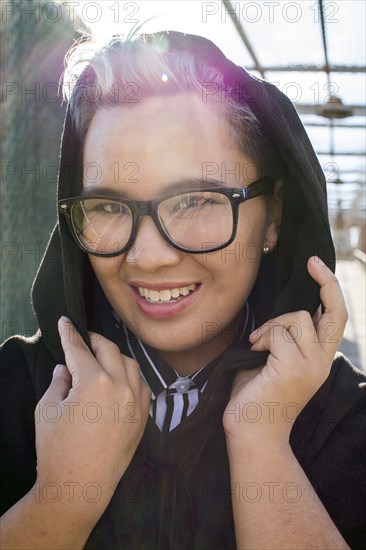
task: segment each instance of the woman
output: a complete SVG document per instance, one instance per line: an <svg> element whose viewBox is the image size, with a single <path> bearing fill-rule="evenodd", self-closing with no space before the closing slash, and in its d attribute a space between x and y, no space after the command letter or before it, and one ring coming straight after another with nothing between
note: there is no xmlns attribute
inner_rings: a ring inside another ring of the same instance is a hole
<svg viewBox="0 0 366 550"><path fill-rule="evenodd" d="M207 39L174 32L164 32L124 42L116 38L95 54L74 85L64 128L58 192L59 218L33 288L33 302L41 330L31 339L13 337L2 347L3 383L5 390L5 489L3 528L4 548L336 548L361 547L365 542L365 442L361 440L365 415L364 378L341 354L334 358L348 314L334 273L334 252L327 220L325 182L315 155L293 106L274 86L256 79L232 63Z"/></svg>

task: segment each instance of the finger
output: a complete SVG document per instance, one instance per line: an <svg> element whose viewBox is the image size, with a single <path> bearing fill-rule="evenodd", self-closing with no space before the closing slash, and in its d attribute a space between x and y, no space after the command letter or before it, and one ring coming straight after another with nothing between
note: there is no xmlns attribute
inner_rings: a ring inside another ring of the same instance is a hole
<svg viewBox="0 0 366 550"><path fill-rule="evenodd" d="M136 392L138 395L139 393L141 384L143 383L147 385L142 377L140 367L136 360L133 359L124 355L120 355L123 359L128 379L131 386Z"/></svg>
<svg viewBox="0 0 366 550"><path fill-rule="evenodd" d="M86 351L90 351L88 347L77 330L75 326L69 318L65 316L61 316L58 322L58 330L60 335L61 341L63 346L67 346L68 344L77 346Z"/></svg>
<svg viewBox="0 0 366 550"><path fill-rule="evenodd" d="M311 317L309 313L304 310L300 310L302 311L291 312L277 317L270 320L253 331L249 336L249 340L253 343L257 341L268 331L272 330L273 326L280 325L287 328L291 326L293 329L292 333L295 331L301 333L303 328L308 328L313 331L314 325Z"/></svg>
<svg viewBox="0 0 366 550"><path fill-rule="evenodd" d="M309 353L309 348L312 348L311 339L309 330L306 340L303 332L299 333L291 324L289 327L274 323L269 330L262 334L261 338L250 348L254 351L269 351L273 358L284 364L290 364L295 367L301 361L306 358Z"/></svg>
<svg viewBox="0 0 366 550"><path fill-rule="evenodd" d="M316 311L312 318L313 323L316 328L318 324L318 323L321 318L322 314L322 306L320 305L318 309Z"/></svg>
<svg viewBox="0 0 366 550"><path fill-rule="evenodd" d="M91 370L95 371L98 367L97 361L73 324L67 317L62 317L59 319L58 326L62 345L65 355L66 365L73 378L73 386L77 384L81 378L85 377L90 375Z"/></svg>
<svg viewBox="0 0 366 550"><path fill-rule="evenodd" d="M331 355L336 351L342 339L344 330L348 317L347 309L345 303L342 291L336 277L320 258L314 256L309 259L307 265L309 273L312 277L320 286L320 297L324 308L324 312L318 322L317 329L317 334L321 347Z"/></svg>
<svg viewBox="0 0 366 550"><path fill-rule="evenodd" d="M49 387L43 396L42 401L52 402L59 403L67 397L72 386L71 384L72 378L66 366L61 364L57 364L53 372L53 376Z"/></svg>
<svg viewBox="0 0 366 550"><path fill-rule="evenodd" d="M298 311L291 314L288 318L286 324L278 323L277 319L267 325L266 330L262 332L259 338L257 338L251 348L251 350L256 351L277 350L284 359L286 355L286 347L290 346L292 349L287 350L291 353L296 352L298 358L312 359L324 351L319 346L317 334L310 315L307 311Z"/></svg>
<svg viewBox="0 0 366 550"><path fill-rule="evenodd" d="M148 416L151 403L151 390L147 383L141 378L140 387L140 397L141 409L143 418L147 418Z"/></svg>
<svg viewBox="0 0 366 550"><path fill-rule="evenodd" d="M313 345L317 340L315 333L315 328L310 314L306 311L302 310L283 315L273 319L260 327L250 335L250 341L257 345L258 343L264 335L269 341L273 340L273 330L276 325L282 327L282 341L291 343L296 342L301 352L304 356L308 355L312 350ZM255 347L254 350L259 351L259 347Z"/></svg>
<svg viewBox="0 0 366 550"><path fill-rule="evenodd" d="M128 379L124 362L123 357L117 345L113 342L100 334L93 332L89 332L90 342L91 340L91 346L97 362L109 375L114 380L124 383L128 383Z"/></svg>
<svg viewBox="0 0 366 550"><path fill-rule="evenodd" d="M137 396L139 394L139 390L140 378L141 378L139 365L135 360L122 354L121 353L117 345L100 334L89 332L89 336L91 341L91 345L97 361L110 376L112 379L117 380L121 383L125 383L131 386Z"/></svg>

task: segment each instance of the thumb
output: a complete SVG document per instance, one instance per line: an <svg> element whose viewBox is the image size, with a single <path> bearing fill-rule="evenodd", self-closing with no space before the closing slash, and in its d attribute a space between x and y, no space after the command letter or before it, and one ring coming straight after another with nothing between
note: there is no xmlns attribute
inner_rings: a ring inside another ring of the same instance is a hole
<svg viewBox="0 0 366 550"><path fill-rule="evenodd" d="M72 378L66 366L62 364L57 364L53 372L53 376L49 387L43 396L42 400L55 402L58 403L66 398L72 386Z"/></svg>

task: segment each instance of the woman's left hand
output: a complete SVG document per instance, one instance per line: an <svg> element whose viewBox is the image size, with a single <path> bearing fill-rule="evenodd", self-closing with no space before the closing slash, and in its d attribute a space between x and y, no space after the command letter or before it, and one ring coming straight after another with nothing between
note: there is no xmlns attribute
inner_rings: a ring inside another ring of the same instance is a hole
<svg viewBox="0 0 366 550"><path fill-rule="evenodd" d="M330 269L317 257L310 257L307 265L309 273L320 286L320 296L325 312L314 320L306 310L286 314L271 320L251 334L252 350L270 352L265 366L258 369L238 373L235 379L230 400L223 415L223 422L228 442L254 442L266 444L273 442L280 444L287 443L293 423L300 412L328 377L335 353L341 341L348 316L342 292L337 279Z"/></svg>

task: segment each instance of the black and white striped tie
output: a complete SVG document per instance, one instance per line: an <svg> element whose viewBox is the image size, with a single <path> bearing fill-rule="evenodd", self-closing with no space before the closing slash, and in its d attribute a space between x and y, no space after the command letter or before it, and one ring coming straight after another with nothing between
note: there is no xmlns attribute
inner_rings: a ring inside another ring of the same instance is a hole
<svg viewBox="0 0 366 550"><path fill-rule="evenodd" d="M199 401L202 389L197 386L194 381L204 369L202 369L190 377L178 377L176 381L172 383L169 387L162 391L152 403L150 412L160 430L165 434L169 433L187 417L191 414L196 407ZM209 372L205 372L205 378L209 376Z"/></svg>

